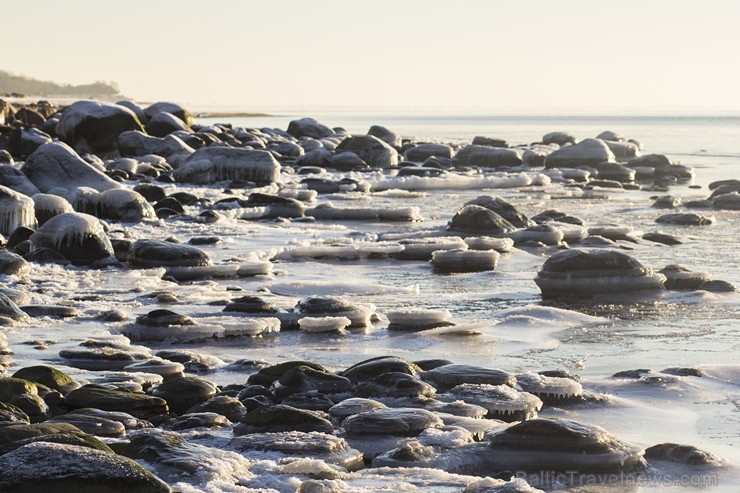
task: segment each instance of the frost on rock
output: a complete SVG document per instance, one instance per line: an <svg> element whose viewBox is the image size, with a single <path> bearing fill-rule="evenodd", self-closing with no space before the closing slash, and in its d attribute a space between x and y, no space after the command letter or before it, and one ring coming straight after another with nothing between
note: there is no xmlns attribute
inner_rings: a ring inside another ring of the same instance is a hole
<svg viewBox="0 0 740 493"><path fill-rule="evenodd" d="M494 250L478 250L455 249L451 250L441 250L433 252L431 263L436 271L445 272L477 272L494 270L498 261L500 254Z"/></svg>
<svg viewBox="0 0 740 493"><path fill-rule="evenodd" d="M60 142L54 142L41 146L32 154L28 158L21 170L40 191L46 193L51 189L60 187L70 190L79 186L85 186L100 191L122 187L119 183L113 180L83 160L75 151L65 144Z"/></svg>
<svg viewBox="0 0 740 493"><path fill-rule="evenodd" d="M262 184L279 181L281 166L269 152L225 147L206 147L198 150L187 158L177 169L173 175L177 182L202 184L228 180L250 181Z"/></svg>
<svg viewBox="0 0 740 493"><path fill-rule="evenodd" d="M65 198L55 195L41 193L37 193L31 197L34 203L36 219L38 220L39 225L42 225L52 217L64 213L75 212L75 210L69 202Z"/></svg>
<svg viewBox="0 0 740 493"><path fill-rule="evenodd" d="M114 255L114 250L103 226L97 218L83 213L62 213L51 218L30 237L31 249L42 248L48 248L59 253L75 264L88 264Z"/></svg>
<svg viewBox="0 0 740 493"><path fill-rule="evenodd" d="M325 332L340 331L349 326L352 322L348 317L304 317L298 320L300 329L305 332Z"/></svg>
<svg viewBox="0 0 740 493"><path fill-rule="evenodd" d="M34 201L27 196L14 191L7 187L0 185L0 234L9 235L19 226L24 226L34 228L36 224Z"/></svg>

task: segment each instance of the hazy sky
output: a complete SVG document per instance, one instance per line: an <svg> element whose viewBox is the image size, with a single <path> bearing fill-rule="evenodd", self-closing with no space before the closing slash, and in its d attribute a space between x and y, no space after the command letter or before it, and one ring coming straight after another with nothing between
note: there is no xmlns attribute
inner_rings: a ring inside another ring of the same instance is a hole
<svg viewBox="0 0 740 493"><path fill-rule="evenodd" d="M258 111L290 107L309 108L325 106L483 107L537 110L541 108L587 109L594 107L669 110L740 111L740 0L631 0L625 1L569 0L422 0L297 0L141 1L33 0L29 2L4 2L2 69L42 79L75 84L104 80L116 81L125 95L140 100L170 100L195 106L228 105Z"/></svg>

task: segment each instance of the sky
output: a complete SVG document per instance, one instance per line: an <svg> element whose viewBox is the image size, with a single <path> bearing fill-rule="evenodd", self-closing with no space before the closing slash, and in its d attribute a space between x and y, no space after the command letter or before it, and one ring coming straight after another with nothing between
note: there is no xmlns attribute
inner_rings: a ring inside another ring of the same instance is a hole
<svg viewBox="0 0 740 493"><path fill-rule="evenodd" d="M614 109L669 112L674 111L740 112L740 27L740 3L736 0L625 0L423 0L228 0L210 1L116 0L33 0L29 2L7 2L3 7L5 44L0 69L40 79L75 84L114 80L125 95L139 101L169 100L200 108L229 108L264 112L283 108L356 107L409 108L419 110L442 108L481 108L518 111Z"/></svg>

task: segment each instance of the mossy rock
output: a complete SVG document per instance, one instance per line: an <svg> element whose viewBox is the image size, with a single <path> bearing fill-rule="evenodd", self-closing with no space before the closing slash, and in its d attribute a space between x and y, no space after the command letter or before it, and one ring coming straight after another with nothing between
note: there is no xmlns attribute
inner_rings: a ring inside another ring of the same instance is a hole
<svg viewBox="0 0 740 493"><path fill-rule="evenodd" d="M66 491L78 493L169 493L173 490L160 479L138 464L130 459L113 454L75 445L44 442L37 442L25 445L0 457L0 470L4 471L0 479L0 491L11 493L34 493L42 491Z"/></svg>
<svg viewBox="0 0 740 493"><path fill-rule="evenodd" d="M144 394L103 388L92 385L86 385L67 394L64 399L64 404L72 408L85 408L90 407L108 411L123 411L139 418L146 418L163 414L169 412L167 402L161 398Z"/></svg>
<svg viewBox="0 0 740 493"><path fill-rule="evenodd" d="M0 423L15 423L19 422L24 423L29 423L30 421L29 417L23 410L16 406L12 404L0 402Z"/></svg>
<svg viewBox="0 0 740 493"><path fill-rule="evenodd" d="M57 390L62 393L69 392L80 385L67 374L53 367L40 365L22 368L13 374L13 378L21 378L33 382L42 384L52 389Z"/></svg>
<svg viewBox="0 0 740 493"><path fill-rule="evenodd" d="M38 390L36 385L32 382L24 379L11 377L0 377L0 402L8 402L20 395L25 394L38 395Z"/></svg>
<svg viewBox="0 0 740 493"><path fill-rule="evenodd" d="M10 443L0 447L0 455L4 454L30 443L39 442L46 442L57 443L80 446L98 450L103 452L114 453L112 449L96 437L82 432L68 433L53 433L29 437L15 442Z"/></svg>
<svg viewBox="0 0 740 493"><path fill-rule="evenodd" d="M60 423L58 424L37 423L33 424L17 424L7 425L0 427L0 449L9 444L33 437L45 435L58 434L82 434L81 430L73 425Z"/></svg>

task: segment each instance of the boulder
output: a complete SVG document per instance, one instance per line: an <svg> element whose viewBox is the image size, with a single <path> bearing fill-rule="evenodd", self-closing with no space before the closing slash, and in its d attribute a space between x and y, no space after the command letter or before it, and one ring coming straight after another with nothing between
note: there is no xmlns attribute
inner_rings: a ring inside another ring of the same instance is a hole
<svg viewBox="0 0 740 493"><path fill-rule="evenodd" d="M9 135L8 139L7 150L17 159L24 159L41 146L52 142L52 137L40 129L34 128L19 127L12 130Z"/></svg>
<svg viewBox="0 0 740 493"><path fill-rule="evenodd" d="M27 196L32 196L40 191L35 186L20 169L8 165L0 165L0 185L11 189Z"/></svg>
<svg viewBox="0 0 740 493"><path fill-rule="evenodd" d="M328 127L321 124L312 118L301 118L303 119L294 120L290 122L286 132L296 138L306 137L310 137L315 139L319 139L333 135L334 132Z"/></svg>
<svg viewBox="0 0 740 493"><path fill-rule="evenodd" d="M51 218L45 223L29 238L31 250L42 248L47 248L57 252L74 264L83 265L114 256L114 251L110 241L103 227L98 219L87 214L73 212L75 213L62 213Z"/></svg>
<svg viewBox="0 0 740 493"><path fill-rule="evenodd" d="M56 127L56 133L59 138L69 144L78 152L105 152L114 150L117 138L123 132L133 130L144 130L134 112L125 107L113 104L84 100L76 102L65 108Z"/></svg>
<svg viewBox="0 0 740 493"><path fill-rule="evenodd" d="M4 186L0 185L0 234L7 236L11 234L16 228L23 226L33 228L36 224L34 202L30 197L12 190Z"/></svg>
<svg viewBox="0 0 740 493"><path fill-rule="evenodd" d="M452 158L454 155L454 151L452 147L446 144L422 143L409 148L404 153L405 158L411 161L418 162L423 162L431 157L444 158Z"/></svg>
<svg viewBox="0 0 740 493"><path fill-rule="evenodd" d="M605 162L616 162L616 158L605 142L598 139L586 139L576 144L562 147L548 155L545 160L545 168L574 168L580 166L591 166Z"/></svg>
<svg viewBox="0 0 740 493"><path fill-rule="evenodd" d="M191 128L189 127L179 118L170 113L162 111L156 114L150 119L146 125L146 132L150 135L157 137L164 137L176 131L183 131L189 133L193 132Z"/></svg>
<svg viewBox="0 0 740 493"><path fill-rule="evenodd" d="M46 193L55 188L64 188L68 190L81 186L89 187L99 191L115 188L122 188L120 184L83 160L75 151L61 141L43 145L30 155L21 170L28 178L41 192Z"/></svg>
<svg viewBox="0 0 740 493"><path fill-rule="evenodd" d="M80 446L60 443L37 442L22 446L0 457L0 467L3 471L0 481L0 490L15 493L28 493L44 491L65 491L81 493L168 493L173 490L165 483L146 469L130 459L111 453Z"/></svg>
<svg viewBox="0 0 740 493"><path fill-rule="evenodd" d="M469 145L462 148L455 156L455 161L457 165L491 167L514 167L519 166L523 163L521 151L517 149L497 147L492 147L484 145Z"/></svg>
<svg viewBox="0 0 740 493"><path fill-rule="evenodd" d="M187 158L175 171L173 176L177 182L203 184L227 180L250 181L261 184L274 182L279 179L281 168L279 163L268 151L213 146L199 149Z"/></svg>
<svg viewBox="0 0 740 493"><path fill-rule="evenodd" d="M391 146L376 137L370 135L346 137L336 148L336 152L347 151L352 151L370 166L383 168L394 167L398 165L398 152Z"/></svg>
<svg viewBox="0 0 740 493"><path fill-rule="evenodd" d="M148 267L171 266L204 266L211 265L210 258L206 253L195 247L189 245L179 244L159 240L145 239L134 241L129 253L128 260L131 264Z"/></svg>
<svg viewBox="0 0 740 493"><path fill-rule="evenodd" d="M162 112L170 113L182 121L187 127L191 127L194 123L192 115L188 110L178 104L170 102L156 102L144 109L144 113L148 122L156 115Z"/></svg>
<svg viewBox="0 0 740 493"><path fill-rule="evenodd" d="M567 132L555 131L544 135L542 138L542 143L547 145L552 144L556 144L560 146L563 146L567 144L577 144L577 139L573 135Z"/></svg>
<svg viewBox="0 0 740 493"><path fill-rule="evenodd" d="M377 125L372 125L366 134L376 137L391 146L396 148L401 146L401 137L396 133L391 131L385 127Z"/></svg>

